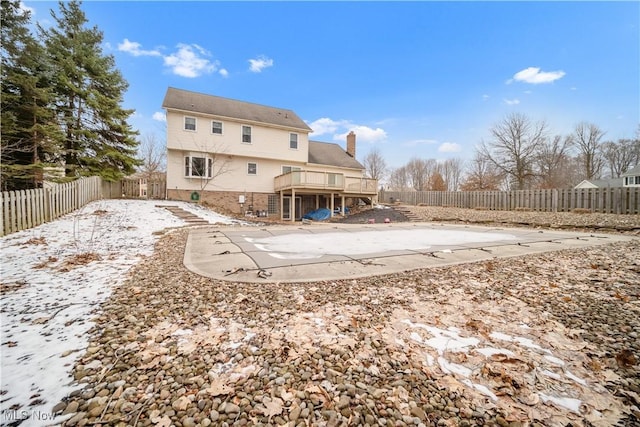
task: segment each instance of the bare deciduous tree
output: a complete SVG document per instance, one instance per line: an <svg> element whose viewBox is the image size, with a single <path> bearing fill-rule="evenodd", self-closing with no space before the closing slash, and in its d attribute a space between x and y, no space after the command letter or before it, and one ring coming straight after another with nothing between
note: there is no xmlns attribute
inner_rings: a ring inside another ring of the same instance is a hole
<svg viewBox="0 0 640 427"><path fill-rule="evenodd" d="M446 191L457 191L459 187L463 171L463 167L464 163L462 159L458 158L452 158L444 161L441 165L441 173L446 184Z"/></svg>
<svg viewBox="0 0 640 427"><path fill-rule="evenodd" d="M495 125L490 129L491 139L488 143L482 142L478 152L505 175L516 189L526 189L531 183L535 175L534 164L540 144L544 141L547 127L544 122L534 123L524 114L513 113Z"/></svg>
<svg viewBox="0 0 640 427"><path fill-rule="evenodd" d="M159 173L166 171L166 151L163 143L159 140L155 134L145 134L139 144L138 149L138 158L143 162L137 169L148 179Z"/></svg>
<svg viewBox="0 0 640 427"><path fill-rule="evenodd" d="M484 156L477 151L470 163L470 167L464 180L460 186L460 190L464 191L499 190L503 179L503 174L497 167Z"/></svg>
<svg viewBox="0 0 640 427"><path fill-rule="evenodd" d="M417 191L428 190L429 180L438 163L433 159L421 159L414 157L405 165L411 186Z"/></svg>
<svg viewBox="0 0 640 427"><path fill-rule="evenodd" d="M409 177L406 166L403 166L392 170L389 175L388 186L390 189L398 191L404 191L410 188Z"/></svg>
<svg viewBox="0 0 640 427"><path fill-rule="evenodd" d="M583 179L589 180L599 178L601 175L604 162L600 149L600 142L605 133L596 125L585 122L581 122L575 126L573 134L571 136L571 140L578 152L578 158L581 165Z"/></svg>
<svg viewBox="0 0 640 427"><path fill-rule="evenodd" d="M375 179L379 181L383 179L387 173L387 165L385 160L380 151L378 147L373 147L370 151L363 159L363 164L365 168L367 174L370 178Z"/></svg>
<svg viewBox="0 0 640 427"><path fill-rule="evenodd" d="M604 142L601 147L602 154L609 170L610 176L613 178L617 178L631 168L639 164L640 164L640 139L620 139L616 143L612 141Z"/></svg>
<svg viewBox="0 0 640 427"><path fill-rule="evenodd" d="M557 135L552 138L549 138L540 145L536 163L537 164L540 181L539 187L548 189L566 187L572 185L573 179L571 172L573 163L570 151L571 149L571 141L569 137L564 137Z"/></svg>

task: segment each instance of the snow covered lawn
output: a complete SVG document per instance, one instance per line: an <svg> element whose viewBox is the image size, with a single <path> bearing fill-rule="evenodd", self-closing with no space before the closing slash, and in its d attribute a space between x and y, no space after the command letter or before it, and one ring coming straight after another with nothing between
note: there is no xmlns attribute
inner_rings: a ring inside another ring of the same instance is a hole
<svg viewBox="0 0 640 427"><path fill-rule="evenodd" d="M1 355L0 426L25 418L23 425L51 425L52 408L73 389L71 371L77 357L86 349L88 341L87 332L92 326L92 319L99 306L110 294L112 289L123 282L130 267L152 253L154 244L164 228L184 226L184 222L159 205L171 205L180 207L213 223L233 224L237 221L189 203L165 201L119 200L103 200L89 204L80 210L47 224L0 238L0 246L2 253L0 288L1 296Z"/></svg>

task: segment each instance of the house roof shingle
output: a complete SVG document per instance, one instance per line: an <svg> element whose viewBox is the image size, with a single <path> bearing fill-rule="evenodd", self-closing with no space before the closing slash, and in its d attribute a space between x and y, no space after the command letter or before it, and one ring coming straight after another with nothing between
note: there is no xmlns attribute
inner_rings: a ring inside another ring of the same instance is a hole
<svg viewBox="0 0 640 427"><path fill-rule="evenodd" d="M334 143L330 143L315 141L309 141L309 148L308 161L310 163L356 169L364 169L363 165L354 158L349 155L340 145Z"/></svg>
<svg viewBox="0 0 640 427"><path fill-rule="evenodd" d="M633 176L640 175L640 165L637 165L621 175L623 177L629 176Z"/></svg>
<svg viewBox="0 0 640 427"><path fill-rule="evenodd" d="M267 106L210 95L169 87L162 104L162 108L179 110L253 122L279 126L311 132L313 130L291 110Z"/></svg>
<svg viewBox="0 0 640 427"><path fill-rule="evenodd" d="M590 184L596 188L610 188L608 187L617 188L623 186L623 178L615 178L613 179L602 179L584 180L578 184L575 188L588 188L583 184Z"/></svg>

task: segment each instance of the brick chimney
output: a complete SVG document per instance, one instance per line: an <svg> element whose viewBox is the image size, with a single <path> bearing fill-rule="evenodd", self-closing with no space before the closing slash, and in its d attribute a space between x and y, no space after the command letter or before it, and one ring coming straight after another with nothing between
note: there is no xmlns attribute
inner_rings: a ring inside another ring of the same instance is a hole
<svg viewBox="0 0 640 427"><path fill-rule="evenodd" d="M352 131L351 130L347 137L346 151L351 157L355 158L356 156L356 134Z"/></svg>

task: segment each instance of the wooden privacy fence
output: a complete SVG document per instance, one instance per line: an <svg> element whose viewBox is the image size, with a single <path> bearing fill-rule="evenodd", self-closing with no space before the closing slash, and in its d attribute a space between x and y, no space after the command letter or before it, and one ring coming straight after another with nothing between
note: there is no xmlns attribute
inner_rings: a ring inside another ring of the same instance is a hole
<svg viewBox="0 0 640 427"><path fill-rule="evenodd" d="M412 205L441 206L464 208L477 208L493 210L506 210L529 209L533 211L552 212L567 212L577 209L587 209L593 212L621 214L640 214L640 187L621 187L617 188L573 189L524 190L514 191L480 191L458 192L424 191L380 191L379 196L380 203L392 203L399 202Z"/></svg>
<svg viewBox="0 0 640 427"><path fill-rule="evenodd" d="M112 199L123 198L161 199L166 199L166 179L160 179L130 178L126 178L119 181L109 182L103 182L102 187L103 197Z"/></svg>
<svg viewBox="0 0 640 427"><path fill-rule="evenodd" d="M126 179L112 182L104 181L99 177L88 177L64 184L49 184L44 188L4 192L0 193L0 236L37 226L74 211L93 201L104 198L141 198L164 199L166 194L166 180L160 179Z"/></svg>
<svg viewBox="0 0 640 427"><path fill-rule="evenodd" d="M100 177L89 177L63 184L52 184L45 188L4 192L0 193L0 236L30 228L55 219L82 207L92 201L102 198L102 181Z"/></svg>

